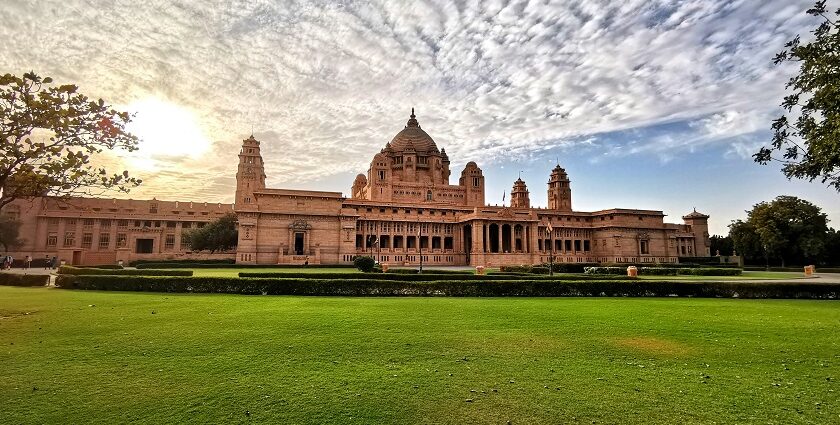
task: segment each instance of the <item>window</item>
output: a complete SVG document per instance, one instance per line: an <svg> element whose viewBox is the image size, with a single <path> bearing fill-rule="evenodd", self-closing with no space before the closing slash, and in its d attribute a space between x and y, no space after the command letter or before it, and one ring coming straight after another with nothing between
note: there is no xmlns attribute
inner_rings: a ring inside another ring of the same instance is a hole
<svg viewBox="0 0 840 425"><path fill-rule="evenodd" d="M70 232L65 232L63 244L64 247L73 247L75 244L75 232L69 231Z"/></svg>
<svg viewBox="0 0 840 425"><path fill-rule="evenodd" d="M647 240L641 240L640 243L640 250L641 254L649 254L649 241Z"/></svg>
<svg viewBox="0 0 840 425"><path fill-rule="evenodd" d="M110 234L106 233L101 233L99 236L99 243L98 245L100 249L108 249L110 246Z"/></svg>
<svg viewBox="0 0 840 425"><path fill-rule="evenodd" d="M378 172L379 180L385 180L385 171L383 170L379 170Z"/></svg>
<svg viewBox="0 0 840 425"><path fill-rule="evenodd" d="M117 226L120 228L126 228L128 225L128 221L126 220L119 220Z"/></svg>
<svg viewBox="0 0 840 425"><path fill-rule="evenodd" d="M176 228L176 222L172 221L168 221L167 224L167 228L173 229L171 228Z"/></svg>
<svg viewBox="0 0 840 425"><path fill-rule="evenodd" d="M58 237L57 233L49 233L47 239L47 246L50 247L55 247L57 244L57 237Z"/></svg>
<svg viewBox="0 0 840 425"><path fill-rule="evenodd" d="M72 226L76 226L76 220L75 218L71 218L66 220L66 226L70 227Z"/></svg>
<svg viewBox="0 0 840 425"><path fill-rule="evenodd" d="M125 248L127 245L127 237L125 233L118 233L117 236L117 240L116 244L117 248Z"/></svg>
<svg viewBox="0 0 840 425"><path fill-rule="evenodd" d="M93 219L84 219L83 222L83 227L86 229L90 229L94 226L95 220Z"/></svg>
<svg viewBox="0 0 840 425"><path fill-rule="evenodd" d="M175 241L175 235L173 234L167 234L165 238L165 243L164 248L167 250L172 250L174 249Z"/></svg>
<svg viewBox="0 0 840 425"><path fill-rule="evenodd" d="M103 219L101 220L100 221L100 227L101 229L106 230L110 229L111 225L111 220L109 219Z"/></svg>
<svg viewBox="0 0 840 425"><path fill-rule="evenodd" d="M473 177L473 186L475 187L479 187L480 183L480 179L477 177Z"/></svg>
<svg viewBox="0 0 840 425"><path fill-rule="evenodd" d="M158 211L158 204L155 202L151 203L150 204L149 209L149 213L154 214L156 214Z"/></svg>
<svg viewBox="0 0 840 425"><path fill-rule="evenodd" d="M82 248L91 248L92 246L93 234L91 233L84 233L83 235L82 244Z"/></svg>
<svg viewBox="0 0 840 425"><path fill-rule="evenodd" d="M182 225L182 229L190 229L191 227L191 222L183 222Z"/></svg>
<svg viewBox="0 0 840 425"><path fill-rule="evenodd" d="M426 200L428 201L432 201L432 191L430 190L428 190L426 196Z"/></svg>

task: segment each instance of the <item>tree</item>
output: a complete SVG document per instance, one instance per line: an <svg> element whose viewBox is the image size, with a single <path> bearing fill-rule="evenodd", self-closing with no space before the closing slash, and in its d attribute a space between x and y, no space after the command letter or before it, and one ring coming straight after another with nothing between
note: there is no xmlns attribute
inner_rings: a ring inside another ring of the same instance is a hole
<svg viewBox="0 0 840 425"><path fill-rule="evenodd" d="M354 266L358 269L363 272L368 273L373 271L376 265L375 259L369 256L357 256L354 260Z"/></svg>
<svg viewBox="0 0 840 425"><path fill-rule="evenodd" d="M729 236L724 236L714 235L710 237L710 250L712 255L718 255L718 253L723 256L729 256L733 254L734 248L732 238Z"/></svg>
<svg viewBox="0 0 840 425"><path fill-rule="evenodd" d="M19 246L24 242L19 239L19 232L20 222L4 214L0 216L0 243L3 247L3 251L9 251Z"/></svg>
<svg viewBox="0 0 840 425"><path fill-rule="evenodd" d="M203 251L208 250L212 253L219 251L228 251L233 249L237 246L238 238L238 232L236 227L237 221L237 216L233 213L229 213L215 221L209 223L203 227L187 232L182 236L193 251Z"/></svg>
<svg viewBox="0 0 840 425"><path fill-rule="evenodd" d="M813 33L815 38L807 44L802 44L798 35L785 44L785 49L774 58L775 65L790 62L799 64L799 73L788 81L786 88L793 91L784 98L781 105L787 112L772 123L773 137L769 147L763 147L753 156L755 161L763 165L776 160L783 164L782 170L786 177L822 181L840 192L840 28L837 21L830 20L824 1L817 1L814 7L807 10L807 14L821 17L822 21ZM772 157L775 151L781 152L781 158ZM840 9L833 13L840 18Z"/></svg>
<svg viewBox="0 0 840 425"><path fill-rule="evenodd" d="M746 257L754 259L759 258L779 260L783 266L788 262L813 262L821 258L825 251L828 231L826 214L821 212L820 208L804 200L791 196L780 196L771 202L762 202L754 206L752 210L747 211L748 216L746 221L737 220L730 224L730 234L736 250Z"/></svg>
<svg viewBox="0 0 840 425"><path fill-rule="evenodd" d="M137 150L138 138L124 129L131 119L129 113L115 111L101 99L94 101L79 93L75 85L49 86L54 81L48 77L42 78L31 72L19 77L10 74L0 75L0 189L0 208L18 198L48 195L56 196L91 195L93 191L114 190L125 192L142 182L130 176L127 171L110 175L106 169L91 164L92 156L103 151L120 148L130 151Z"/></svg>

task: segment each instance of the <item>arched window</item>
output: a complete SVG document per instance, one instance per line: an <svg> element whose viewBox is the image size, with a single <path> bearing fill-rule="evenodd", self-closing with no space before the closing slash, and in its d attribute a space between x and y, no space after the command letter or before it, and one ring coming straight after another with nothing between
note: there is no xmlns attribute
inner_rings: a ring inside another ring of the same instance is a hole
<svg viewBox="0 0 840 425"><path fill-rule="evenodd" d="M430 190L428 190L426 196L426 200L428 201L432 201L432 191Z"/></svg>

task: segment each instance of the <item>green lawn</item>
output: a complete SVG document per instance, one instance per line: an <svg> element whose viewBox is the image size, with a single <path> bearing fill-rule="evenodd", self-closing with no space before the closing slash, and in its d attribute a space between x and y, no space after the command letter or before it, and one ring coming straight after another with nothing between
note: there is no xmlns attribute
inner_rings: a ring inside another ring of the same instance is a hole
<svg viewBox="0 0 840 425"><path fill-rule="evenodd" d="M840 304L836 301L697 299L542 299L286 297L98 292L0 286L0 423L328 423L345 424L418 423L575 424L840 423Z"/></svg>

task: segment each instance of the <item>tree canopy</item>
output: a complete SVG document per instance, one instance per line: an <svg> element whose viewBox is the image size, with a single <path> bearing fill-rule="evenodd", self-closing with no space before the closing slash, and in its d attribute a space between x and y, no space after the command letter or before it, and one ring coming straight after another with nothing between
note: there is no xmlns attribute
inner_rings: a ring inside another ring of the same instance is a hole
<svg viewBox="0 0 840 425"><path fill-rule="evenodd" d="M0 75L0 189L0 208L20 197L51 195L56 196L93 195L95 191L112 190L127 192L142 181L129 176L127 171L111 174L103 167L94 166L91 162L92 156L107 150L119 148L129 151L137 150L138 138L126 131L125 127L131 120L129 113L116 111L101 99L94 101L79 93L76 85L49 86L54 81L48 77L42 78L31 72L20 77L10 74Z"/></svg>
<svg viewBox="0 0 840 425"><path fill-rule="evenodd" d="M793 196L779 196L774 201L757 203L747 214L747 221L737 220L730 224L730 236L737 252L754 261L758 259L780 261L782 265L793 263L819 262L826 258L826 250L830 235L827 216L816 205Z"/></svg>
<svg viewBox="0 0 840 425"><path fill-rule="evenodd" d="M209 223L203 227L192 230L183 234L191 250L196 251L209 251L212 253L218 251L228 251L234 249L237 245L238 239L237 218L234 213L229 213L215 221Z"/></svg>
<svg viewBox="0 0 840 425"><path fill-rule="evenodd" d="M817 179L840 191L840 28L837 20L840 16L840 9L834 12L835 21L829 17L824 1L818 1L813 8L807 10L808 14L821 18L821 23L813 32L814 37L810 42L803 44L799 35L785 44L785 49L774 58L774 64L794 63L799 65L799 73L790 78L786 86L790 91L781 104L786 113L772 122L773 137L770 146L763 147L753 156L756 162L766 164L776 160L782 163L782 172L789 178L807 179L812 182ZM777 151L782 158L773 156Z"/></svg>
<svg viewBox="0 0 840 425"><path fill-rule="evenodd" d="M23 241L19 239L19 234L20 222L5 214L1 214L0 217L0 245L2 245L4 251L9 251L21 245Z"/></svg>

